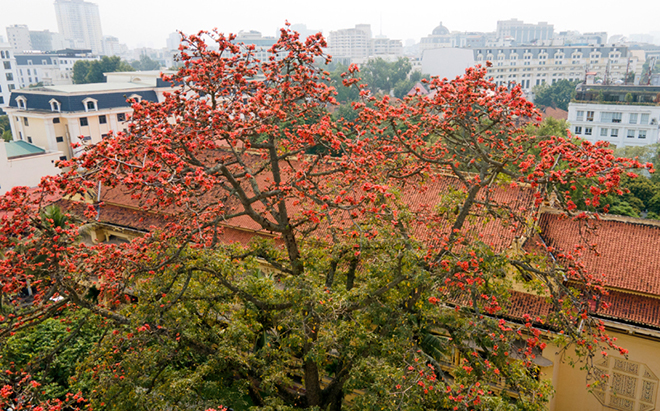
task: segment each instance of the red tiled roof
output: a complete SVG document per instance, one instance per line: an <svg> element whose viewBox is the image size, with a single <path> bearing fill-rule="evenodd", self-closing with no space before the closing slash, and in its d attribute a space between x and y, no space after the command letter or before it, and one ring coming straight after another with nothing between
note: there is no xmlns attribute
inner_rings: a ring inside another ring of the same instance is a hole
<svg viewBox="0 0 660 411"><path fill-rule="evenodd" d="M568 112L565 110L559 108L547 107L542 111L541 115L543 119L550 117L559 120L567 120L568 118Z"/></svg>
<svg viewBox="0 0 660 411"><path fill-rule="evenodd" d="M597 254L591 251L584 251L581 259L590 273L597 276L603 274L606 287L637 292L660 297L660 230L660 226L645 224L642 219L636 222L609 220L601 220L593 223L598 228L594 230L586 231L580 227L580 222L556 214L544 213L539 217L539 225L542 231L542 237L548 246L571 252L574 245L581 243L594 244Z"/></svg>

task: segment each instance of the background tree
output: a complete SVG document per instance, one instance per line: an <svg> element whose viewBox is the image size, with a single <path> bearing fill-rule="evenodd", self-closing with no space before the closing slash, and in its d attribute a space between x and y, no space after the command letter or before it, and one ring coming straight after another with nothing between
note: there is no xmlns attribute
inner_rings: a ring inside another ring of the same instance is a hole
<svg viewBox="0 0 660 411"><path fill-rule="evenodd" d="M106 81L105 77L102 73L125 71L135 71L135 69L126 62L121 60L120 56L102 56L100 60L80 60L75 63L73 67L73 80L74 84L101 83Z"/></svg>
<svg viewBox="0 0 660 411"><path fill-rule="evenodd" d="M11 127L9 123L9 119L7 115L0 115L0 135L4 141L12 141L13 139L11 131Z"/></svg>
<svg viewBox="0 0 660 411"><path fill-rule="evenodd" d="M564 110L568 110L568 105L570 101L575 95L575 88L579 82L562 79L551 85L547 83L544 83L533 87L534 99L534 103L538 106L559 108Z"/></svg>
<svg viewBox="0 0 660 411"><path fill-rule="evenodd" d="M76 375L71 390L81 389L93 407L108 409L201 409L215 404L270 409L542 409L552 389L533 375L533 350L546 344L540 337L545 329L563 330L559 345L573 344L578 354L590 360L604 349L619 349L591 313L599 304L599 281L578 264L566 269L545 255L542 243L533 242L513 253L510 245L534 233L535 210L553 193L567 217L586 224L587 214L575 212L574 195L562 189L568 183L585 190L592 205L616 190L622 174L640 163L613 157L609 149L552 136L539 139L517 126L520 117L536 118L539 114L518 87L508 90L486 81L486 69L468 69L462 79L430 81L434 97L414 96L395 102L367 91L353 65L342 78L343 87L357 87L360 99L352 104L355 121L333 120L326 108L337 103L328 75L314 65L327 45L319 34L303 41L285 28L271 52L284 58L258 62L251 50L240 51L232 36L204 32L183 39L182 68L168 80L183 87L166 94L164 103L135 103L130 129L96 145L63 165L69 169L61 176L46 178L35 193L19 187L0 199L0 209L13 215L0 221L0 243L6 252L0 266L2 289L12 297L11 311L0 322L0 338L36 325L66 310L103 319L98 327L107 327ZM127 244L85 244L78 241L84 220L97 221L99 203L78 212L79 222L40 211L47 197L56 193L96 198L98 188L121 191L150 213L176 215L148 234ZM513 272L519 273L530 293L554 307L548 314L514 311ZM248 244L230 243L233 224L259 234ZM28 282L35 289L30 305L18 298ZM449 370L441 365L458 353L461 361ZM489 387L502 383L510 395L500 396ZM36 390L26 391L35 401L51 399ZM485 236L484 225L501 235ZM554 250L572 256L576 250Z"/></svg>
<svg viewBox="0 0 660 411"><path fill-rule="evenodd" d="M130 63L130 66L134 69L140 71L158 70L162 67L159 62L152 59L148 56L143 54L141 55L139 60L135 60Z"/></svg>

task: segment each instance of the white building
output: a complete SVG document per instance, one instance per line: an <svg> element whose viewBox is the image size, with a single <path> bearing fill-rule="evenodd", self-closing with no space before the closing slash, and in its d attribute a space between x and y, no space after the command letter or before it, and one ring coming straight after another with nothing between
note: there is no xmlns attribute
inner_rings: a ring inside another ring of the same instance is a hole
<svg viewBox="0 0 660 411"><path fill-rule="evenodd" d="M606 141L618 147L633 146L643 146L658 143L660 112L660 106L654 101L660 92L660 86L618 86L584 85L578 88L576 99L569 104L568 120L571 125L571 132L575 135L592 142L601 141Z"/></svg>
<svg viewBox="0 0 660 411"><path fill-rule="evenodd" d="M21 52L28 51L33 49L31 39L30 33L29 29L27 25L12 25L6 28L8 40L15 52Z"/></svg>
<svg viewBox="0 0 660 411"><path fill-rule="evenodd" d="M32 144L22 141L4 142L0 141L0 195L4 194L12 188L18 186L36 187L43 176L56 175L60 171L55 165L57 161L64 158L62 152L58 151L47 151Z"/></svg>
<svg viewBox="0 0 660 411"><path fill-rule="evenodd" d="M529 93L535 85L539 85L544 83L553 84L562 79L574 81L583 81L587 72L594 72L596 77L607 83L625 82L627 76L641 76L642 64L637 57L632 55L625 46L613 45L596 45L594 46L527 46L482 48L474 49L474 58L476 63L484 65L488 61L492 61L492 66L488 70L488 75L495 82L500 85L520 84L525 92Z"/></svg>
<svg viewBox="0 0 660 411"><path fill-rule="evenodd" d="M516 19L510 19L512 20L500 21L497 22L497 26L496 35L498 39L503 39L509 37L513 38L514 43L519 45L526 44L531 44L545 40L549 40L553 38L554 26L545 22L540 22L537 24L527 24Z"/></svg>
<svg viewBox="0 0 660 411"><path fill-rule="evenodd" d="M103 53L103 38L98 8L96 4L83 1L84 0L55 0L55 8L59 31L64 37L64 38L73 42L72 48L86 48L91 49L94 54L99 55Z"/></svg>
<svg viewBox="0 0 660 411"><path fill-rule="evenodd" d="M18 88L24 88L41 82L47 86L72 84L73 72L73 66L77 60L95 60L99 58L84 51L78 50L64 50L57 53L41 53L15 54L17 80Z"/></svg>
<svg viewBox="0 0 660 411"><path fill-rule="evenodd" d="M17 87L16 62L13 53L13 49L9 43L0 43L0 110L3 110L5 106L9 104L10 93Z"/></svg>
<svg viewBox="0 0 660 411"><path fill-rule="evenodd" d="M370 24L358 24L354 28L331 31L328 40L328 52L333 58L349 60L356 63L364 63L371 57L379 57L389 60L394 60L403 54L403 43L399 40L393 40L383 36L373 38Z"/></svg>
<svg viewBox="0 0 660 411"><path fill-rule="evenodd" d="M133 111L129 100L164 101L163 93L171 90L171 85L160 79L160 72L129 72L107 73L107 83L98 83L40 87L13 91L8 105L5 110L9 118L14 141L25 141L52 152L61 151L66 158L76 155L71 148L72 143L96 144L111 132L125 131L128 126L127 122Z"/></svg>

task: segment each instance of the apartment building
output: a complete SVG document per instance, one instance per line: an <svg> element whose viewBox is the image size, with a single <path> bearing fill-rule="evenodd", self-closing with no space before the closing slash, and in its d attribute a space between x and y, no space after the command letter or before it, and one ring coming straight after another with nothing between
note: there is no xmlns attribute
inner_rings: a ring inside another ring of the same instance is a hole
<svg viewBox="0 0 660 411"><path fill-rule="evenodd" d="M59 31L65 39L73 43L73 48L84 48L91 49L94 54L99 55L103 53L103 38L99 13L98 8L96 4L80 0L56 0L54 4Z"/></svg>
<svg viewBox="0 0 660 411"><path fill-rule="evenodd" d="M628 77L641 75L642 65L638 58L629 54L627 46L611 45L576 46L527 46L480 48L474 49L474 59L476 63L484 65L487 61L491 61L493 66L488 69L488 74L498 85L520 84L525 92L530 93L533 87L544 83L553 84L562 79L583 81L587 72L592 72L606 83L624 83Z"/></svg>
<svg viewBox="0 0 660 411"><path fill-rule="evenodd" d="M510 19L512 20L498 21L497 24L496 35L498 39L511 38L515 44L531 44L533 43L553 39L554 26L545 22L540 22L537 24L528 24L516 19Z"/></svg>
<svg viewBox="0 0 660 411"><path fill-rule="evenodd" d="M568 120L571 125L571 132L575 135L591 142L606 141L618 147L651 145L658 142L660 113L660 86L619 86L585 85L578 88L575 100L569 103Z"/></svg>
<svg viewBox="0 0 660 411"><path fill-rule="evenodd" d="M400 40L393 40L383 36L372 37L371 25L367 24L359 24L353 28L331 31L328 40L328 53L335 58L342 59L346 59L356 63L363 63L370 57L394 58L402 55L403 46Z"/></svg>
<svg viewBox="0 0 660 411"><path fill-rule="evenodd" d="M8 43L0 43L0 113L9 102L11 92L17 87L16 62L14 58L12 46Z"/></svg>
<svg viewBox="0 0 660 411"><path fill-rule="evenodd" d="M15 54L17 81L18 88L25 88L38 83L48 86L72 84L73 72L73 65L80 60L95 60L99 58L92 55L89 50L63 50L53 53L43 53L39 52Z"/></svg>

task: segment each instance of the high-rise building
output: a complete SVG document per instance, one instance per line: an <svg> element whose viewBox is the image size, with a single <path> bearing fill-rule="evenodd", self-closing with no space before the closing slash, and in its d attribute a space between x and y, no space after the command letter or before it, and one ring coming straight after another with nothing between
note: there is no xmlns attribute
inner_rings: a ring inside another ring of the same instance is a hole
<svg viewBox="0 0 660 411"><path fill-rule="evenodd" d="M97 4L79 0L55 0L55 8L59 31L67 40L71 41L74 47L79 47L91 49L94 54L101 54L103 51L103 38L98 8Z"/></svg>
<svg viewBox="0 0 660 411"><path fill-rule="evenodd" d="M545 22L540 22L537 24L526 24L523 22L516 19L510 19L512 20L500 21L497 22L497 36L499 39L503 39L507 37L512 37L517 45L530 44L536 42L552 39L553 38L554 26Z"/></svg>
<svg viewBox="0 0 660 411"><path fill-rule="evenodd" d="M30 33L29 29L27 25L12 25L6 28L8 40L14 50L20 52L32 50L32 46Z"/></svg>
<svg viewBox="0 0 660 411"><path fill-rule="evenodd" d="M11 45L8 43L0 43L0 113L3 110L4 106L8 105L11 92L17 87L17 82L16 61L13 55L13 51Z"/></svg>

